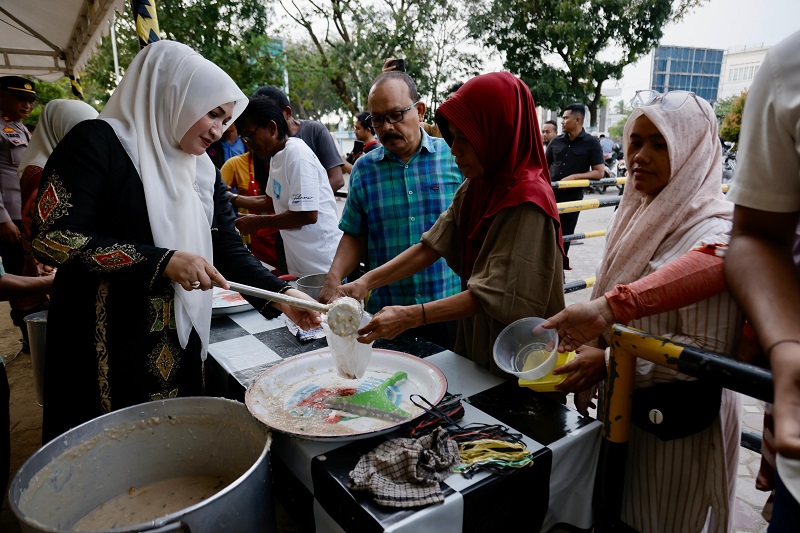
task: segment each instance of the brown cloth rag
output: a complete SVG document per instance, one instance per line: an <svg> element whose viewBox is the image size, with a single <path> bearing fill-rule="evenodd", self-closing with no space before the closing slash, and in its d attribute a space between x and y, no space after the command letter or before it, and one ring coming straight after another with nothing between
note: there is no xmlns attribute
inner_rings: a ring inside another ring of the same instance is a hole
<svg viewBox="0 0 800 533"><path fill-rule="evenodd" d="M383 443L367 454L361 457L350 475L352 489L369 491L377 504L390 507L408 508L424 506L445 501L439 483L451 474L459 462L459 452L458 445L450 439L446 431L441 426L429 434L418 439L408 438L398 438Z"/></svg>

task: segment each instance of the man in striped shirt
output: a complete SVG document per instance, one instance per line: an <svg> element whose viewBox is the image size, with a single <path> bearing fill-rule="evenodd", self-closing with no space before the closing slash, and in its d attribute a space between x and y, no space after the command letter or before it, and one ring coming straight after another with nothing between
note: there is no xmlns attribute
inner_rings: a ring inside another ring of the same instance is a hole
<svg viewBox="0 0 800 533"><path fill-rule="evenodd" d="M421 234L429 229L450 204L463 178L444 139L430 137L420 128L427 107L420 100L414 81L404 72L390 71L377 76L371 88L368 103L372 124L382 145L357 160L351 174L348 197L339 227L344 232L321 295L322 302L330 299L343 279L357 267L362 257L366 254L368 268L378 267L420 241ZM407 305L420 304L454 295L461 290L460 279L441 259L419 273L376 290L369 297L366 310L373 313L388 305ZM421 327L409 332L446 347L453 346L446 324L440 323Z"/></svg>

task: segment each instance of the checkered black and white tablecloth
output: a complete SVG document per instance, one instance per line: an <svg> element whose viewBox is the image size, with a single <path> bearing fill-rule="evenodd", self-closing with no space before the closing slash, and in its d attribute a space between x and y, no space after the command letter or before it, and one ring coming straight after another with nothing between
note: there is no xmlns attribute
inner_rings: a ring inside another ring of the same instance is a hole
<svg viewBox="0 0 800 533"><path fill-rule="evenodd" d="M547 531L557 524L569 524L574 529L590 529L592 525L591 501L600 441L600 423L584 417L556 402L492 375L465 358L420 339L401 337L393 341L378 340L374 347L406 352L427 359L443 371L448 381L448 392L463 395L466 414L463 422L501 423L524 435L525 444L534 455L534 466L506 475L479 474L469 480L455 473L442 484L445 503L417 510L398 510L382 508L372 503L368 494L352 492L347 486L350 472L360 456L395 434L347 443L308 441L275 432L272 450L273 492L303 530L322 532L479 532L523 529ZM245 389L265 368L289 357L326 347L325 338L303 344L286 329L284 316L268 321L254 311L213 318L206 379L207 393L243 401Z"/></svg>

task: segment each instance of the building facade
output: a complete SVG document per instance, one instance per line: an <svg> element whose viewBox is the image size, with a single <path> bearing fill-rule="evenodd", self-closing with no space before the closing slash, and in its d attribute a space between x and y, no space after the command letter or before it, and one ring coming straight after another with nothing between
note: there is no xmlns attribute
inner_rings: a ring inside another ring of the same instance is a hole
<svg viewBox="0 0 800 533"><path fill-rule="evenodd" d="M722 72L718 100L738 95L748 90L765 57L769 47L759 43L760 44L735 47L727 50L723 59Z"/></svg>
<svg viewBox="0 0 800 533"><path fill-rule="evenodd" d="M720 49L712 49L669 46L658 46L653 52L653 59L651 65L651 81L650 88L661 93L676 90L690 91L712 103L718 99L724 51Z"/></svg>

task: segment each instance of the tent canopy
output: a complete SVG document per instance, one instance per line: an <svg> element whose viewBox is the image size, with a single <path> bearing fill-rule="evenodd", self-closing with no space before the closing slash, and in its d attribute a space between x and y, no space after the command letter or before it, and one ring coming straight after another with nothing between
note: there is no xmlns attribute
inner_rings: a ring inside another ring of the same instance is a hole
<svg viewBox="0 0 800 533"><path fill-rule="evenodd" d="M108 21L112 18L115 10L122 11L125 6L125 0L1 0L0 5L0 76L9 75L31 76L46 81L54 81L82 70L100 40L110 29Z"/></svg>

